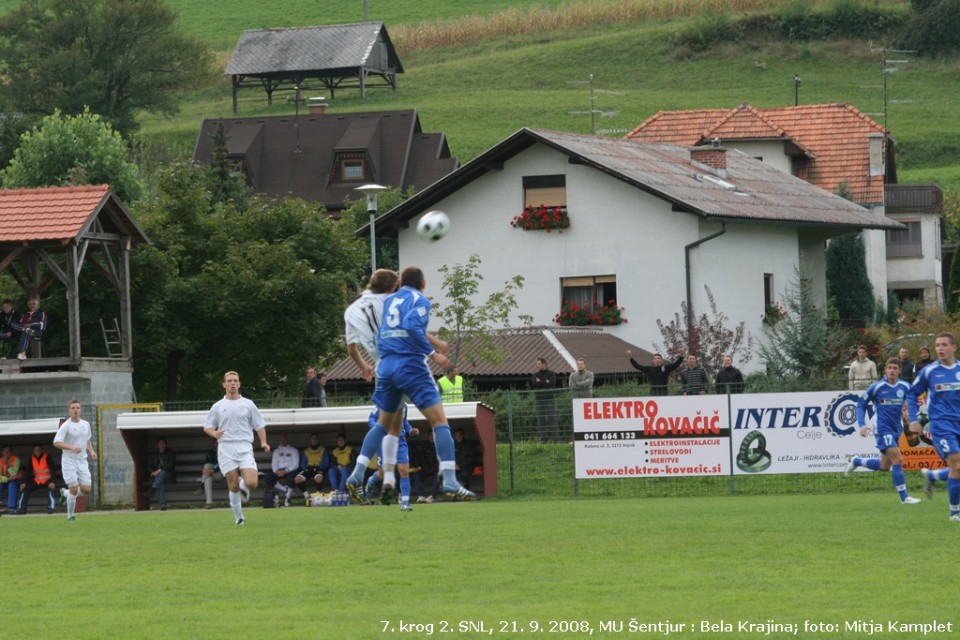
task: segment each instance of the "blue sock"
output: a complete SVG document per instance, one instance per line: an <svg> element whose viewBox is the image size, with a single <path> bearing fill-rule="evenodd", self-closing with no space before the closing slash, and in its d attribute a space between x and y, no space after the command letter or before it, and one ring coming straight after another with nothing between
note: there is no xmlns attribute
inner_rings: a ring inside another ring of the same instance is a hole
<svg viewBox="0 0 960 640"><path fill-rule="evenodd" d="M946 481L949 477L949 468L944 468L939 470L931 471L928 475L929 478L934 480L941 481Z"/></svg>
<svg viewBox="0 0 960 640"><path fill-rule="evenodd" d="M900 497L901 501L905 500L909 496L905 484L905 476L901 465L892 465L890 471L893 483L893 484Z"/></svg>
<svg viewBox="0 0 960 640"><path fill-rule="evenodd" d="M433 429L434 437L435 447L443 476L445 487L457 487L455 469L455 444L450 429L448 425L441 425ZM444 465L445 462L453 464Z"/></svg>
<svg viewBox="0 0 960 640"><path fill-rule="evenodd" d="M367 464L363 460L370 460L377 452L387 431L381 424L377 423L375 426L368 430L361 447L361 451L356 465L351 475L359 482L362 482L363 476L367 468Z"/></svg>
<svg viewBox="0 0 960 640"><path fill-rule="evenodd" d="M948 476L946 483L947 483L948 502L950 509L951 515L960 511L960 478L956 479Z"/></svg>
<svg viewBox="0 0 960 640"><path fill-rule="evenodd" d="M408 503L410 495L410 487L411 485L409 477L405 477L401 476L400 480L400 484L401 502Z"/></svg>
<svg viewBox="0 0 960 640"><path fill-rule="evenodd" d="M861 460L859 466L863 466L863 467L872 471L880 471L880 460L877 458L871 458L866 460ZM859 460L858 458L854 460Z"/></svg>

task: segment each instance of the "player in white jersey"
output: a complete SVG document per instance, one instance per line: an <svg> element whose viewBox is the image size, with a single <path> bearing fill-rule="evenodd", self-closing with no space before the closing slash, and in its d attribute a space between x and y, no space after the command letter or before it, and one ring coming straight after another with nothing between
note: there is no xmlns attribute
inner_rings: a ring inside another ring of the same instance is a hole
<svg viewBox="0 0 960 640"><path fill-rule="evenodd" d="M392 270L378 269L371 275L367 287L358 299L348 306L344 314L348 353L360 369L365 380L369 382L373 376L373 367L362 355L361 348L373 362L374 366L379 360L376 343L382 312L384 300L397 289L399 282L399 275Z"/></svg>
<svg viewBox="0 0 960 640"><path fill-rule="evenodd" d="M61 464L63 477L68 488L66 496L67 521L76 521L75 510L78 492L88 495L92 492L92 480L88 462L88 454L90 459L97 460L97 455L93 447L91 439L92 433L90 423L80 418L82 404L77 400L71 400L68 404L68 419L61 424L54 438L54 446L63 451Z"/></svg>
<svg viewBox="0 0 960 640"><path fill-rule="evenodd" d="M239 374L229 370L224 376L223 386L226 392L224 398L213 405L204 421L204 431L218 442L217 452L220 471L228 482L229 502L238 526L244 524L242 502L248 500L251 491L256 489L258 482L257 466L252 449L254 431L258 436L261 448L265 452L270 452L266 431L266 422L253 402L241 396Z"/></svg>

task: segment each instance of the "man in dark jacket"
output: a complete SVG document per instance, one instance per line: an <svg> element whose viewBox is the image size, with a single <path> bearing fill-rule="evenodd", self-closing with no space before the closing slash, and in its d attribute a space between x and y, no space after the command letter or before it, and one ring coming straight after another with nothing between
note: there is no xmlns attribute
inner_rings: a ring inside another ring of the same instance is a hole
<svg viewBox="0 0 960 640"><path fill-rule="evenodd" d="M667 386L670 374L683 362L683 357L679 355L673 363L669 364L665 364L661 354L654 354L652 360L652 366L646 366L638 364L632 357L632 352L628 349L626 352L632 366L643 373L651 388L651 395L656 396L664 396L668 395L668 388Z"/></svg>
<svg viewBox="0 0 960 640"><path fill-rule="evenodd" d="M301 403L301 407L305 408L310 407L326 407L326 397L325 390L320 378L317 378L315 367L308 367L306 374L307 381L305 386Z"/></svg>
<svg viewBox="0 0 960 640"><path fill-rule="evenodd" d="M545 359L540 357L536 359L537 370L533 375L531 381L531 387L534 393L540 442L560 441L559 427L557 420L556 397L556 374L549 369Z"/></svg>
<svg viewBox="0 0 960 640"><path fill-rule="evenodd" d="M741 372L732 365L732 356L726 354L723 359L723 364L721 369L717 374L715 380L715 389L717 393L729 394L742 393L744 389L744 380Z"/></svg>
<svg viewBox="0 0 960 640"><path fill-rule="evenodd" d="M698 363L696 355L690 353L687 357L687 368L681 374L682 389L683 395L701 395L706 394L708 385L708 379L706 371Z"/></svg>
<svg viewBox="0 0 960 640"><path fill-rule="evenodd" d="M15 328L20 319L20 315L15 309L11 299L5 299L2 303L2 310L0 310L0 357L6 358L15 354L17 345L19 340L19 333Z"/></svg>
<svg viewBox="0 0 960 640"><path fill-rule="evenodd" d="M161 437L157 439L157 451L151 457L149 462L150 478L151 485L145 496L149 498L155 494L160 510L167 510L166 493L166 484L175 481L174 476L176 457L174 453L168 446L165 438Z"/></svg>

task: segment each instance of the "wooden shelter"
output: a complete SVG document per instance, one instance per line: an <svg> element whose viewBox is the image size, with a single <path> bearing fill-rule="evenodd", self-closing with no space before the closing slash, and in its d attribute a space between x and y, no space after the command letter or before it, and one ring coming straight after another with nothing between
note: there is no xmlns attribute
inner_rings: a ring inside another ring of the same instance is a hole
<svg viewBox="0 0 960 640"><path fill-rule="evenodd" d="M238 93L241 88L259 85L263 87L271 104L274 91L286 87L295 91L298 101L302 90L317 87L329 91L332 99L337 88L359 88L361 100L365 99L366 89L370 87L389 87L396 91L396 75L405 72L383 22L366 22L318 27L264 29L244 31L224 73L231 77L233 96L233 112L237 113ZM311 80L317 81L316 85L308 85Z"/></svg>
<svg viewBox="0 0 960 640"><path fill-rule="evenodd" d="M57 280L64 286L66 292L69 334L69 354L67 358L44 358L44 365L79 366L81 360L80 319L80 274L85 265L95 268L116 290L119 301L119 357L129 361L132 355L129 253L134 245L148 240L128 211L107 185L0 190L0 273L9 274L21 287L27 297L39 297Z"/></svg>

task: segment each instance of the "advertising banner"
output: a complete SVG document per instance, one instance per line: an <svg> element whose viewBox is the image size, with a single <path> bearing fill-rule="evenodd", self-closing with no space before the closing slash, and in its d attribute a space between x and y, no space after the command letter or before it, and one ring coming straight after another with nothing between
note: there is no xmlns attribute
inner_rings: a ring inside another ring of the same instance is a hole
<svg viewBox="0 0 960 640"><path fill-rule="evenodd" d="M730 450L727 402L726 396L699 396L695 398L679 397L583 399L573 401L574 423L575 471L577 478L622 477L664 477L730 475Z"/></svg>
<svg viewBox="0 0 960 640"><path fill-rule="evenodd" d="M612 477L665 477L762 474L843 473L851 456L879 457L873 434L861 436L855 411L861 393L848 391L729 395L712 395L685 397L582 399L573 401L575 477L581 479ZM905 470L944 467L926 437L906 434L899 439ZM874 426L874 409L871 404L866 410L867 426Z"/></svg>

